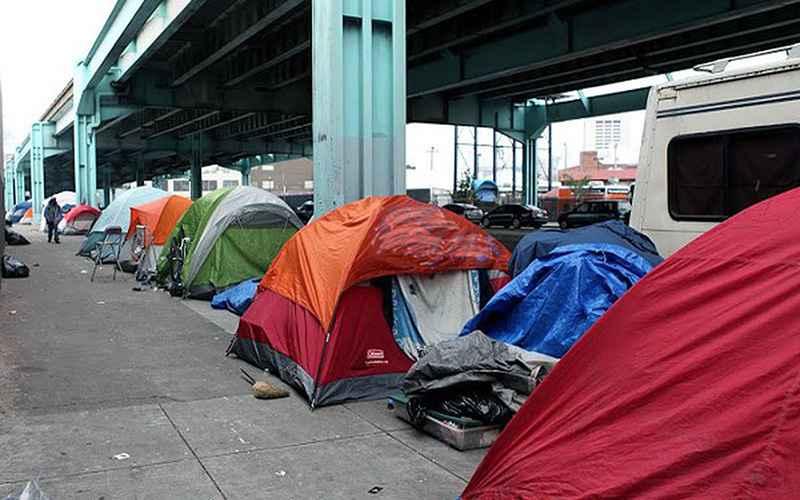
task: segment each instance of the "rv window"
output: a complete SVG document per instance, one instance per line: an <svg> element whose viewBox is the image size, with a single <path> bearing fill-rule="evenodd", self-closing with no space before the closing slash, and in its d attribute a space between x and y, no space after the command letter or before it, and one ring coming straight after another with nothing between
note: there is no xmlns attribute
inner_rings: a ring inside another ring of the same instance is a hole
<svg viewBox="0 0 800 500"><path fill-rule="evenodd" d="M722 220L764 199L800 185L800 127L789 126L776 128L724 132L699 136L678 137L671 141L668 150L668 172L669 210L672 217L677 220Z"/></svg>

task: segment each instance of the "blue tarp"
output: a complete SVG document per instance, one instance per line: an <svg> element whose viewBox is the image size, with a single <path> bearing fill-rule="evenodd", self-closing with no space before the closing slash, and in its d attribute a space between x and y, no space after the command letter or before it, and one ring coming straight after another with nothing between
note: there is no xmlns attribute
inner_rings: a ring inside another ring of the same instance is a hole
<svg viewBox="0 0 800 500"><path fill-rule="evenodd" d="M513 253L509 268L509 273L512 277L517 275L530 265L533 260L541 258L547 255L554 249L565 245L578 244L615 244L626 248L635 252L655 266L663 260L652 241L648 237L617 220L609 221L575 229L565 230L542 230L531 232L519 241Z"/></svg>
<svg viewBox="0 0 800 500"><path fill-rule="evenodd" d="M653 267L650 263L635 252L616 245L600 244L580 244L559 247L542 259L537 259L498 293L463 329L462 336L478 329L495 339L529 350L560 358L605 312L620 297Z"/></svg>
<svg viewBox="0 0 800 500"><path fill-rule="evenodd" d="M9 215L9 219L12 224L18 223L22 218L27 210L32 207L32 202L29 200L27 200L16 204L13 209Z"/></svg>
<svg viewBox="0 0 800 500"><path fill-rule="evenodd" d="M212 298L211 307L217 309L226 309L240 316L243 315L252 302L255 296L260 278L249 280L228 288L223 291L218 293Z"/></svg>
<svg viewBox="0 0 800 500"><path fill-rule="evenodd" d="M489 203L495 203L499 192L498 185L493 181L488 179L476 180L473 181L472 186L475 196L480 202Z"/></svg>

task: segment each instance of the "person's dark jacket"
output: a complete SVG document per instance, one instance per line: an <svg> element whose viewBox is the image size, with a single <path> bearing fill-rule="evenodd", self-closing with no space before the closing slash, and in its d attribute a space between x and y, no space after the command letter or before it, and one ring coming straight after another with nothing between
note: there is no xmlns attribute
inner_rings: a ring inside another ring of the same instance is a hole
<svg viewBox="0 0 800 500"><path fill-rule="evenodd" d="M44 216L45 220L48 224L55 225L59 223L63 216L62 212L60 207L55 200L51 200L46 207L44 211Z"/></svg>

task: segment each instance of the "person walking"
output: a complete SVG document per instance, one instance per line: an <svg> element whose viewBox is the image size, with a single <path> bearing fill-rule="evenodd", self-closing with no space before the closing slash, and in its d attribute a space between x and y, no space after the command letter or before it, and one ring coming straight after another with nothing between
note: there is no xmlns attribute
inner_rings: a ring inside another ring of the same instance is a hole
<svg viewBox="0 0 800 500"><path fill-rule="evenodd" d="M60 244L58 229L58 225L62 218L63 217L61 209L54 196L49 201L44 213L44 217L47 225L48 239L48 243L52 242L53 238L56 244Z"/></svg>

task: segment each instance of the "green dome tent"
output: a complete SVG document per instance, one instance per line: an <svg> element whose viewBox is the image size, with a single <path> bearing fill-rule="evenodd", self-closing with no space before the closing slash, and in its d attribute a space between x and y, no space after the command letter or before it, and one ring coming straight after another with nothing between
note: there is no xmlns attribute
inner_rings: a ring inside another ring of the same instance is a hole
<svg viewBox="0 0 800 500"><path fill-rule="evenodd" d="M184 214L170 236L159 258L158 267L158 279L161 284L194 298L209 298L219 290L248 279L262 276L283 245L303 225L288 205L275 195L256 187L242 186L217 190L197 200Z"/></svg>

